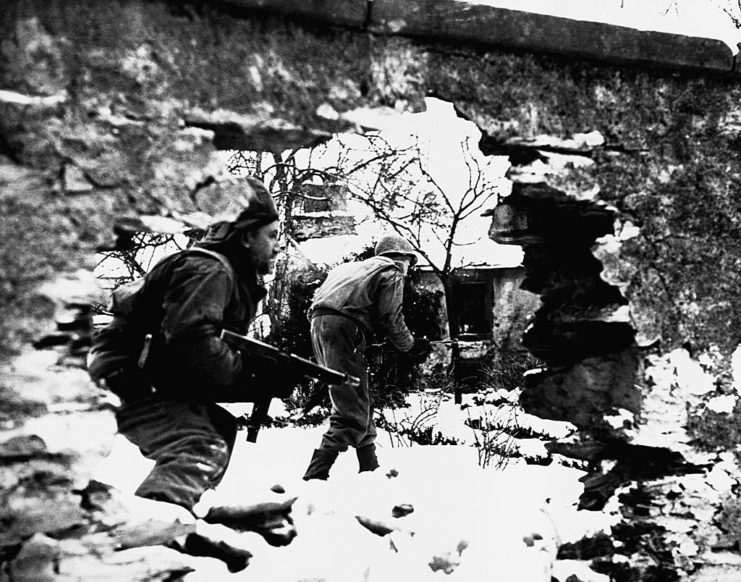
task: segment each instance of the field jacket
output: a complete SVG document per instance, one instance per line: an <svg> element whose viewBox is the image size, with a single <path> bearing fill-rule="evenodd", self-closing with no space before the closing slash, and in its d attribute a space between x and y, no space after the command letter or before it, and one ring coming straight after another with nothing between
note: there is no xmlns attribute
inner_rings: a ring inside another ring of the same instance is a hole
<svg viewBox="0 0 741 582"><path fill-rule="evenodd" d="M143 336L150 332L154 337L145 367L146 377L157 389L186 396L206 396L211 390L216 400L218 391L234 385L245 372L241 354L218 337L223 328L245 335L250 320L255 316L258 303L267 292L258 283L256 273L250 268L231 271L217 258L189 250L164 258L145 276L130 313L119 313L114 306L112 323L95 334L89 365L90 376L104 377L116 369L134 364L141 354ZM231 265L239 264L230 260Z"/></svg>
<svg viewBox="0 0 741 582"><path fill-rule="evenodd" d="M414 343L413 337L406 325L402 311L404 280L403 272L390 257L377 256L361 261L342 264L331 270L323 284L316 290L309 312L309 318L326 313L336 313L354 320L368 333L385 336L399 350L408 351Z"/></svg>

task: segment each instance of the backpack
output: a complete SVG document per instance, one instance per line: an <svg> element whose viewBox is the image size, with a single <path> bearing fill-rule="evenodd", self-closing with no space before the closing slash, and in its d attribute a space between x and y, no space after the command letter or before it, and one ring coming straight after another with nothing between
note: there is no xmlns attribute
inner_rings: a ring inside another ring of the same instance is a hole
<svg viewBox="0 0 741 582"><path fill-rule="evenodd" d="M107 326L95 332L88 358L87 365L90 376L97 381L124 368L143 368L150 342L156 342L161 321L160 314L150 311L162 301L151 299L152 295L161 297L164 293L162 282L169 280L166 275L159 286L142 277L120 286L112 292L108 307L114 318ZM162 260L173 262L174 258L193 253L209 256L219 261L224 266L233 291L236 276L233 268L224 255L205 248L194 247Z"/></svg>
<svg viewBox="0 0 741 582"><path fill-rule="evenodd" d="M121 285L112 292L108 306L108 310L115 315L119 315L130 321L135 321L138 302L143 296L145 277L141 277L130 282ZM226 270L230 283L233 289L235 277L234 270L232 266L224 255L211 250L199 247L192 247L181 252L178 256L190 253L202 254L219 260Z"/></svg>

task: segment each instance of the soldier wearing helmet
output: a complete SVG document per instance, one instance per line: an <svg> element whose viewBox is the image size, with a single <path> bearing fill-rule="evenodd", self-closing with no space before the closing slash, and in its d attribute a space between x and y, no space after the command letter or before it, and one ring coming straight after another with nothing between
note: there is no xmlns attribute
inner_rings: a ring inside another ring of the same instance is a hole
<svg viewBox="0 0 741 582"><path fill-rule="evenodd" d="M247 178L244 207L234 221L221 221L210 227L203 241L194 247L164 258L129 292L114 293L112 322L96 334L87 367L93 379L118 395L122 402L116 413L119 431L156 464L135 492L139 496L177 504L191 510L203 493L219 484L232 454L237 428L236 419L215 402L244 401L272 389L271 396L287 396L293 388L293 379L281 376L278 370L263 371L271 381L263 383L242 355L219 338L222 328L244 334L266 292L259 277L272 271L278 251L278 214L272 197L260 180Z"/></svg>
<svg viewBox="0 0 741 582"><path fill-rule="evenodd" d="M356 449L360 472L375 470L378 466L375 445L376 431L373 419L373 403L369 388L365 351L369 338L376 334L384 336L400 351L408 354L414 361L421 362L429 355L430 345L427 340L414 338L405 323L402 311L404 280L409 270L417 261L417 254L407 240L397 235L386 235L376 243L374 256L363 261L347 263L334 268L316 292L309 310L312 344L315 355L320 364L360 378L360 387L343 384L329 387L332 406L330 426L312 457L303 480L321 479L326 480L338 454L352 447Z"/></svg>

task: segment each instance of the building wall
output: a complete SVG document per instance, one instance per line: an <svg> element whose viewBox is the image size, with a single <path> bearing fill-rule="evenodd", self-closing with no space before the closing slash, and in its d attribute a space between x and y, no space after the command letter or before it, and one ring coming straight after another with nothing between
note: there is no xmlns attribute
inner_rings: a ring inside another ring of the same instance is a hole
<svg viewBox="0 0 741 582"><path fill-rule="evenodd" d="M525 275L525 270L519 266L509 268L477 268L465 269L458 273L458 277L465 282L480 282L489 286L489 301L481 305L481 319L490 321L490 326L485 337L477 338L465 333L461 338L461 357L468 359L483 359L487 366L498 366L502 360L517 358L528 351L522 344L522 335L529 324L539 304L538 296L520 287ZM436 274L430 271L422 271L417 284L425 288L443 293L443 286ZM444 338L449 337L447 326L447 311L443 302L438 317ZM441 346L437 349L438 357L449 363L450 359L450 348Z"/></svg>
<svg viewBox="0 0 741 582"><path fill-rule="evenodd" d="M521 286L525 276L525 268L509 268L496 271L498 275L494 277L493 334L493 342L499 346L498 354L521 353L526 351L522 343L522 337L540 303L539 297L534 293L524 290Z"/></svg>

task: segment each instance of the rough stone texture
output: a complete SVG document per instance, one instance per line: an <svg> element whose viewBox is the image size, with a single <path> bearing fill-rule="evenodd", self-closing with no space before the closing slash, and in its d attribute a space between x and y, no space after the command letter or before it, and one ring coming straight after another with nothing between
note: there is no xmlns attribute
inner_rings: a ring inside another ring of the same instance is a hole
<svg viewBox="0 0 741 582"><path fill-rule="evenodd" d="M544 371L532 373L526 377L525 389L522 396L522 403L527 411L541 417L572 422L577 426L593 429L606 426L604 418L605 412L615 409L623 409L636 413L640 410L641 397L635 385L637 375L638 359L637 354L631 349L583 359L566 370Z"/></svg>
<svg viewBox="0 0 741 582"><path fill-rule="evenodd" d="M492 342L497 347L495 358L500 356L504 353L511 353L523 349L521 342L522 334L527 327L531 317L539 305L540 301L538 296L523 289L521 285L525 275L524 269L518 268L503 269L504 276L494 278L493 285L493 319Z"/></svg>
<svg viewBox="0 0 741 582"><path fill-rule="evenodd" d="M390 46L372 47L367 37L292 27L277 19L264 21L233 18L215 8L194 14L190 8L162 3L120 2L101 7L92 2L11 2L4 6L0 108L2 140L2 215L9 217L6 231L22 233L28 240L24 257L3 256L6 279L3 302L14 316L2 318L4 327L18 321L21 313L41 312L27 288L44 274L33 269L62 270L84 264L95 245L110 245L110 224L117 217L139 214L164 214L181 218L211 212L214 195L230 196L229 190L214 192L225 179L213 152L221 147L258 146L284 148L325 139L339 124L316 113L323 105L341 113L363 107L419 108L423 97L419 90L417 63L407 61ZM13 265L22 259L24 274L19 278ZM30 335L25 324L14 333ZM25 95L39 98L28 104Z"/></svg>
<svg viewBox="0 0 741 582"><path fill-rule="evenodd" d="M701 68L729 72L733 66L733 56L727 45L721 41L686 37L665 33L639 30L602 23L579 21L552 16L535 14L458 0L417 0L413 1L387 0L375 0L372 5L370 21L371 29L400 34L448 39L571 56L595 58L604 61L630 62L635 65L655 65L685 68Z"/></svg>
<svg viewBox="0 0 741 582"><path fill-rule="evenodd" d="M64 565L86 560L85 572L170 579L190 567L162 548L138 548L119 553L93 552L80 539L104 522L80 502L92 464L106 451L113 429L110 407L81 371L90 331L90 304L99 300L90 284L93 250L126 242L111 226L162 225L165 217L197 226L226 211L239 184L223 174L218 148L253 145L275 150L323 140L332 131L352 129L360 113L418 110L428 93L446 99L482 129L481 151L511 156L513 192L496 211L491 234L504 242L516 240L527 246L525 288L541 296L543 304L525 342L549 369L533 376L523 398L545 416L574 419L582 430L576 439L552 446L592 464L582 503L595 509L616 495L627 520L613 534L623 547L618 558L596 556L596 566L623 579L709 578L738 564L737 457L739 406L722 409L718 401L736 393L726 374L741 322L739 288L741 91L737 78L620 67L461 45L478 39L445 30L433 41L440 16L464 3L373 4L377 36L355 30L361 10L357 3L339 8L328 3L244 2L236 13L227 4L73 0L9 0L0 13L0 323L3 368L0 377L0 503L2 575L42 581L58 570L72 580L86 575ZM700 47L708 50L674 65L720 69L728 65L714 43L648 34L638 37L683 59ZM695 365L717 345L717 358L702 366L713 379L707 392L699 395L676 389L686 381L689 363L657 361L682 344ZM617 38L585 25L550 20L587 39L598 34L606 55ZM479 5L456 24L491 26L494 13ZM659 365L676 370L676 380L661 389L651 371ZM550 44L554 28L540 27L551 36L536 47L574 54L574 48ZM53 442L43 431L63 426L69 436L65 443ZM302 21L271 15L262 8L298 11ZM351 26L331 29L306 20L307 15ZM501 15L499 23L524 23L519 14ZM414 42L385 32L418 37Z"/></svg>
<svg viewBox="0 0 741 582"><path fill-rule="evenodd" d="M185 226L203 227L216 216L232 213L240 182L225 174L218 149L237 146L281 149L324 139L330 132L349 128L348 122L316 114L330 109L340 114L360 108L419 109L423 97L414 81L417 76L387 47L372 48L367 37L293 26L277 18L240 19L214 8L132 0L105 4L90 2L5 2L0 19L0 212L0 279L0 330L3 364L0 386L1 521L0 572L17 580L115 578L124 579L167 579L193 569L189 560L164 548L134 549L114 554L108 520L83 504L80 494L96 462L109 451L115 429L111 406L91 384L83 368L91 327L90 305L101 303L102 295L92 277L94 250L126 245L126 232L137 228L177 230ZM165 520L159 543L184 532ZM125 523L136 523L132 507L120 509ZM388 81L389 74L398 75L399 87ZM50 435L66 434L65 443ZM126 544L147 546L152 540ZM106 541L94 537L105 530Z"/></svg>
<svg viewBox="0 0 741 582"><path fill-rule="evenodd" d="M547 444L548 451L587 461L591 467L579 505L588 510L600 510L617 495L625 521L611 532L620 545L592 558L594 569L620 579L700 579L730 571L732 560L704 567L709 554L728 547L728 537L735 528L718 516L736 515L735 503L729 503L730 491L739 484L739 469L730 452L718 455L716 451L732 449L739 440L725 430L722 408L734 419L735 390L713 375L728 365L729 354L716 347L699 364L686 350L676 350L661 358L653 353L660 341L677 346L677 337L657 330L651 322L667 323L644 302L636 299L635 282L644 263L629 251L641 244L645 232L631 224L637 217L603 202L604 178L600 171L607 167L603 140L595 140L591 146L575 148L576 139L557 141L540 138L481 141L493 152L511 152L513 191L494 209L490 235L500 242L516 242L524 245L527 276L522 286L540 294L543 303L523 341L548 367L527 375L521 401L526 411L543 417L572 422L582 430L568 439ZM680 237L693 230L692 219L683 228L676 222L668 232ZM563 154L573 155L579 150L578 156L597 162L563 164ZM661 272L666 258L670 269L674 259L664 257L650 266ZM682 294L695 283L691 278L673 289ZM664 220L665 216L643 215L644 224ZM685 325L701 324L679 317ZM644 297L652 290L642 286Z"/></svg>
<svg viewBox="0 0 741 582"><path fill-rule="evenodd" d="M298 0L225 0L225 3L241 8L254 8L328 24L368 30L378 34L418 37L537 52L549 53L643 66L707 70L715 72L732 72L736 67L731 49L723 41L654 31L645 31L612 24L580 21L556 16L531 13L488 5L484 3L458 0L355 0L339 3L323 1L302 2Z"/></svg>
<svg viewBox="0 0 741 582"><path fill-rule="evenodd" d="M366 22L368 7L368 0L347 0L339 3L332 0L313 0L309 1L301 0L226 0L225 3L240 7L265 9L295 16L304 17L324 23L354 27L361 27Z"/></svg>
<svg viewBox="0 0 741 582"><path fill-rule="evenodd" d="M435 62L441 87L464 115L485 131L481 149L492 154L511 150L521 178L531 183L534 178L563 193L591 192L595 184L600 189L591 196L615 209L612 219L620 221L596 241L600 245L616 244L599 258L604 263L603 278L622 293L630 304L631 319L644 344L661 336L671 346L690 338L720 345L727 354L735 348L739 317L736 306L738 239L738 201L731 193L741 174L736 154L738 85L728 79L687 77L683 78L608 68L589 68L579 64L564 68L547 59L525 56L516 60L484 55L476 75L466 73L458 56ZM604 138L604 143L582 151L578 158L596 163L564 165L560 156L565 149L528 147L544 134L568 140L586 131L598 131ZM571 191L547 173L558 174L553 159L572 177ZM553 168L544 175L537 166ZM590 198L579 194L580 202Z"/></svg>

